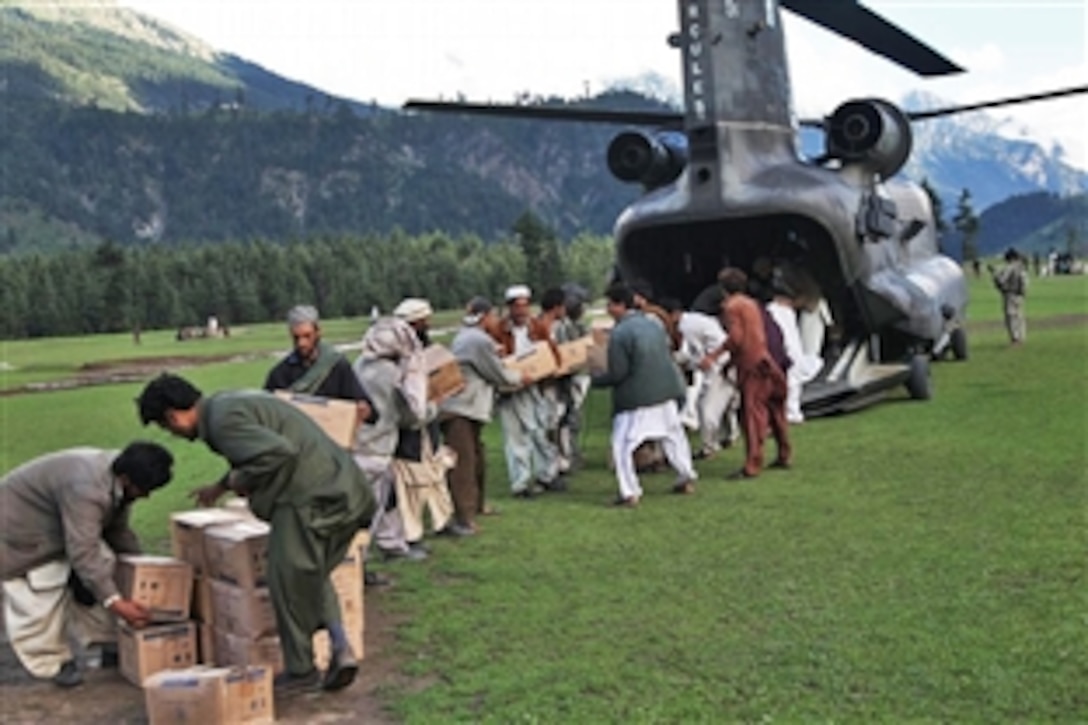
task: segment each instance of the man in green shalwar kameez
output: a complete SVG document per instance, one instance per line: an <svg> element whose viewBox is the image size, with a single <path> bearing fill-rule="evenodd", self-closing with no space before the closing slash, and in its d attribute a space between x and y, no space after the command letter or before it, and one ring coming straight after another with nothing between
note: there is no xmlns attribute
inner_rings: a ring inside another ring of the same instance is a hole
<svg viewBox="0 0 1088 725"><path fill-rule="evenodd" d="M210 449L228 460L232 469L217 483L193 492L201 505L211 505L230 490L246 497L254 514L269 523L268 582L285 661L285 671L277 683L283 689L309 688L321 681L323 689L334 690L350 685L359 669L343 629L339 604L328 575L343 559L354 536L370 522L375 506L369 483L346 451L338 447L310 418L290 404L268 393L247 391L221 392L205 398L199 390L179 376L164 374L148 384L137 401L143 424L155 423L179 437L204 441ZM321 629L328 629L333 651L323 682L313 665L312 634Z"/></svg>

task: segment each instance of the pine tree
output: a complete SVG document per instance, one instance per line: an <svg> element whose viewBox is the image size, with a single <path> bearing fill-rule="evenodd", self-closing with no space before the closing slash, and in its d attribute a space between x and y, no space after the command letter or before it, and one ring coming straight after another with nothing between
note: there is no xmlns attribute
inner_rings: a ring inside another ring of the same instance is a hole
<svg viewBox="0 0 1088 725"><path fill-rule="evenodd" d="M513 233L524 254L528 284L540 291L563 284L563 269L558 240L553 230L531 211L527 210L518 218L513 227Z"/></svg>
<svg viewBox="0 0 1088 725"><path fill-rule="evenodd" d="M978 218L973 209L971 201L971 195L968 189L963 188L957 204L957 210L952 220L955 229L960 233L962 242L962 259L965 263L977 261L978 257L977 248L975 242L980 227Z"/></svg>

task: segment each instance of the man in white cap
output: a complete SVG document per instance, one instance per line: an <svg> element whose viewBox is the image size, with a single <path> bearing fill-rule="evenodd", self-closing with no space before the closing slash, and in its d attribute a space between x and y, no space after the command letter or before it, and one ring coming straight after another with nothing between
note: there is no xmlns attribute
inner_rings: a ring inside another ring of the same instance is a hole
<svg viewBox="0 0 1088 725"><path fill-rule="evenodd" d="M393 316L408 323L416 333L423 347L428 347L431 343L429 336L430 318L433 314L433 308L427 299L421 298L406 298L397 305L393 312Z"/></svg>
<svg viewBox="0 0 1088 725"><path fill-rule="evenodd" d="M566 490L566 482L559 474L560 452L547 436L550 426L551 408L538 385L530 385L499 398L498 411L504 435L504 447L511 489L514 496L520 498L533 498L538 486L548 491L559 492ZM514 285L507 289L505 295L508 313L492 331L492 335L501 348L504 355L516 355L528 352L536 342L547 341L556 355L548 326L531 314L531 289L525 285Z"/></svg>

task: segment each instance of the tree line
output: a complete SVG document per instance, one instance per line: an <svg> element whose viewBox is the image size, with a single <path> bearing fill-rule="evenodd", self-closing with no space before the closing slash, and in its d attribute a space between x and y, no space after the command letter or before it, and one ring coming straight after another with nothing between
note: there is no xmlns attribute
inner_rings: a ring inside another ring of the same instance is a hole
<svg viewBox="0 0 1088 725"><path fill-rule="evenodd" d="M283 244L266 241L231 242L209 246L169 247L126 247L107 242L92 248L51 254L0 257L0 337L7 339L168 328L202 324L210 314L229 325L279 320L292 305L314 303L327 318L366 315L374 305L386 311L406 296L426 296L436 308L458 308L474 295L485 294L498 301L507 285L525 282L538 290L572 280L597 295L603 290L613 260L612 242L608 238L583 234L564 244L530 213L518 220L513 238L489 244L472 235L454 237L440 233L411 236L396 230L388 235L330 236Z"/></svg>

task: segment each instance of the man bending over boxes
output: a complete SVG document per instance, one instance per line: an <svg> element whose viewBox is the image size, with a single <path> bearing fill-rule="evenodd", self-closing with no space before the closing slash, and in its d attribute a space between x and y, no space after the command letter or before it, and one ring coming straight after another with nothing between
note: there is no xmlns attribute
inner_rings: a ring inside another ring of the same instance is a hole
<svg viewBox="0 0 1088 725"><path fill-rule="evenodd" d="M165 373L148 384L137 400L142 423L155 423L179 437L201 441L230 462L231 470L217 483L198 489L192 493L201 505L212 505L229 490L247 497L253 514L269 523L268 583L284 657L285 672L277 677L276 686L279 691L311 689L320 683L324 690L338 690L352 683L359 668L346 636L337 597L328 576L344 558L354 536L369 524L375 505L368 480L346 451L338 446L308 416L288 402L266 393L243 391L222 392L206 397L186 379ZM331 644L330 663L323 680L313 664L312 635L323 628L328 631Z"/></svg>
<svg viewBox="0 0 1088 725"><path fill-rule="evenodd" d="M173 458L165 448L153 443L133 442L122 451L87 448L73 448L42 456L18 467L0 479L0 578L3 582L5 627L12 646L22 665L35 677L52 679L57 686L70 687L82 683L82 675L67 638L69 627L82 646L102 644L103 665L116 664L116 630L107 610L136 628L146 625L150 615L141 604L122 598L114 581L116 555L140 552L139 542L129 525L130 505L170 481Z"/></svg>

